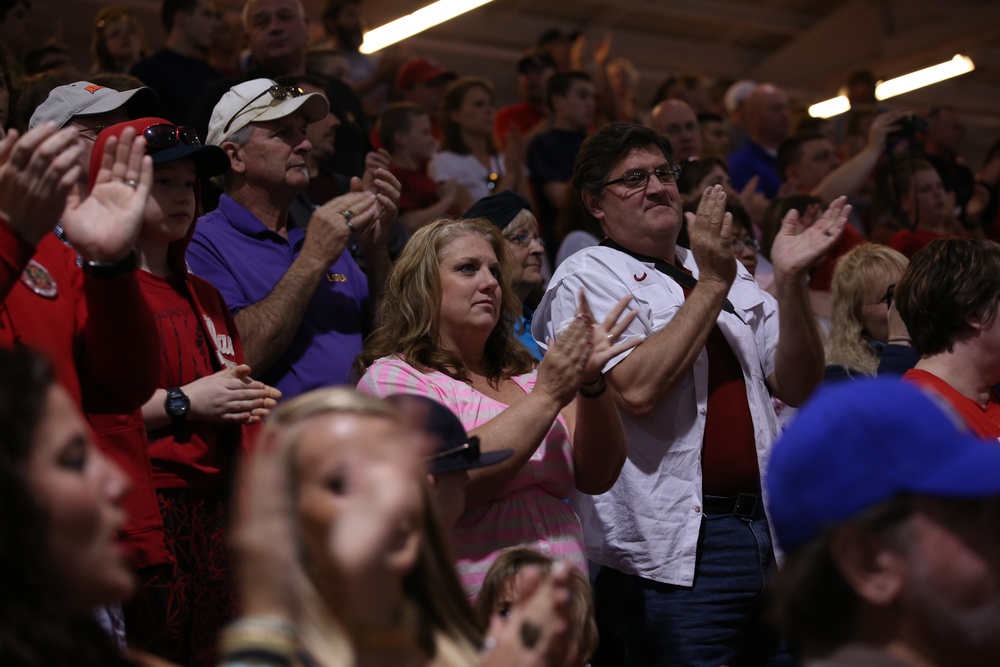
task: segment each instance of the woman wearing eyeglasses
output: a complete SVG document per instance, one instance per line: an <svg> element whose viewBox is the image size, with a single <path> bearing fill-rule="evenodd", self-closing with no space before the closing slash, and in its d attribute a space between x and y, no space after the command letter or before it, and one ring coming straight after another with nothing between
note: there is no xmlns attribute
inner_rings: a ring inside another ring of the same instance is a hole
<svg viewBox="0 0 1000 667"><path fill-rule="evenodd" d="M511 332L521 308L510 285L511 266L507 242L496 226L482 219L436 222L415 232L390 273L376 328L359 360L366 371L357 388L381 396L402 393L426 395L455 411L470 434L480 437L482 452L510 449L514 455L497 465L471 471L465 494L466 509L451 532L463 585L470 597L475 595L494 556L507 547L526 544L551 556L565 558L585 570L583 536L578 517L564 500L576 491L601 494L612 486L625 460L625 445L620 419L600 370L608 359L639 342L617 343L620 333L636 315L623 315L628 302L623 299L603 323L593 323L585 301L563 328L539 365Z"/></svg>
<svg viewBox="0 0 1000 667"><path fill-rule="evenodd" d="M542 354L531 334L531 325L533 310L528 304L533 292L542 286L545 280L544 272L549 273L544 266L545 247L538 223L527 200L516 193L506 191L477 201L464 215L465 218L485 218L501 230L509 251L511 275L511 285L521 304L522 318L515 324L514 333L536 360L541 360ZM536 294L535 305L538 298Z"/></svg>
<svg viewBox="0 0 1000 667"><path fill-rule="evenodd" d="M123 452L130 460L129 472L135 483L129 514L162 522L161 564L140 569L140 592L125 611L128 643L185 665L213 665L218 631L235 613L235 592L229 580L224 513L224 478L231 472L235 456L248 445L250 434L244 425L258 423L273 405L280 392L250 378L235 324L221 295L211 284L188 273L184 258L197 215L198 180L228 171L230 160L219 147L201 145L193 130L156 118L144 118L111 126L98 134L91 160L91 179L99 174L104 145L131 128L145 139L146 151L153 164L153 182L136 245L139 286L153 314L159 330L162 366L159 387L140 411L124 419L143 422L149 443L143 452ZM96 414L93 420L110 419Z"/></svg>
<svg viewBox="0 0 1000 667"><path fill-rule="evenodd" d="M908 260L901 253L880 244L867 243L853 249L838 260L832 279L832 318L826 349L825 381L830 382L855 379L887 373L900 376L917 362L918 356L910 345L905 326L892 304L894 288L908 266Z"/></svg>

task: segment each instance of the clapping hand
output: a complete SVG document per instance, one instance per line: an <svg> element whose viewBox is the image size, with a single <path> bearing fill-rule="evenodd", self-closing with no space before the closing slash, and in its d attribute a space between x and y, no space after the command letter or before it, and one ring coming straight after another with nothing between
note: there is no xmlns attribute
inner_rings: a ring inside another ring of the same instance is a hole
<svg viewBox="0 0 1000 667"><path fill-rule="evenodd" d="M131 128L126 128L119 137L111 136L105 142L100 166L89 195L83 201L76 187L68 196L62 218L67 240L86 261L116 261L124 258L133 250L140 232L153 178L153 167L151 158L145 154L145 140Z"/></svg>
<svg viewBox="0 0 1000 667"><path fill-rule="evenodd" d="M774 265L776 282L783 279L799 280L835 245L843 231L851 211L851 206L846 204L846 197L842 196L833 201L823 214L812 225L806 226L800 218L798 212L793 209L788 212L782 221L780 229L772 244L771 257Z"/></svg>

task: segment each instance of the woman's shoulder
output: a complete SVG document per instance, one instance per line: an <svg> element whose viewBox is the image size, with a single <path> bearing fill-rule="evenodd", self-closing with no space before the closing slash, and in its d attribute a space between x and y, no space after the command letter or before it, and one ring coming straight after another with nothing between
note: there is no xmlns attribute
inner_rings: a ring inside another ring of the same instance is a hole
<svg viewBox="0 0 1000 667"><path fill-rule="evenodd" d="M437 389L447 387L458 381L439 371L418 367L408 362L404 357L393 355L378 359L369 366L359 382L357 389L385 397L397 393L413 393L433 396Z"/></svg>

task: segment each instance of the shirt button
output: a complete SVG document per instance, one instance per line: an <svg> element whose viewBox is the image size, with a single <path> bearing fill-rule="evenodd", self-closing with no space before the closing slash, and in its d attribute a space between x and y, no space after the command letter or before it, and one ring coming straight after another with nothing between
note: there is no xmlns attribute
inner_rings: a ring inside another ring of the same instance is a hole
<svg viewBox="0 0 1000 667"><path fill-rule="evenodd" d="M695 506L694 511L695 514L700 514L701 512L701 507L699 506Z"/></svg>
<svg viewBox="0 0 1000 667"><path fill-rule="evenodd" d="M707 415L707 407L702 407L700 408L699 409L699 414L701 414L703 416Z"/></svg>

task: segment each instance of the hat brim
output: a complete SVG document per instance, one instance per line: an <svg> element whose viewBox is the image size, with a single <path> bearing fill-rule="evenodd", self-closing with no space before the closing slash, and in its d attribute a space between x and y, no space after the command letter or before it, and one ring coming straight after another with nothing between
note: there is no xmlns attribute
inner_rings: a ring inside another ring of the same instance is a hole
<svg viewBox="0 0 1000 667"><path fill-rule="evenodd" d="M148 151L155 165L162 164L181 159L190 158L194 159L197 176L201 178L208 178L226 173L231 167L231 162L226 152L217 146L205 145L194 145L179 143L174 147Z"/></svg>
<svg viewBox="0 0 1000 667"><path fill-rule="evenodd" d="M116 91L111 94L104 95L93 104L78 112L73 116L86 116L103 114L124 107L130 119L157 116L160 110L160 103L157 95L151 88L143 86L129 91Z"/></svg>
<svg viewBox="0 0 1000 667"><path fill-rule="evenodd" d="M470 460L458 454L433 460L428 464L428 472L432 474L440 474L480 468L495 465L513 456L513 450L506 449L487 452L482 452L477 460Z"/></svg>
<svg viewBox="0 0 1000 667"><path fill-rule="evenodd" d="M230 136L248 125L252 123L281 119L299 111L305 116L307 122L311 124L320 120L328 114L330 108L325 96L319 93L309 93L304 95L281 100L276 105L270 96L265 95L255 104L262 104L255 109L253 105L234 119L232 124L226 132L226 136ZM215 137L210 130L208 144L219 145L226 137Z"/></svg>

